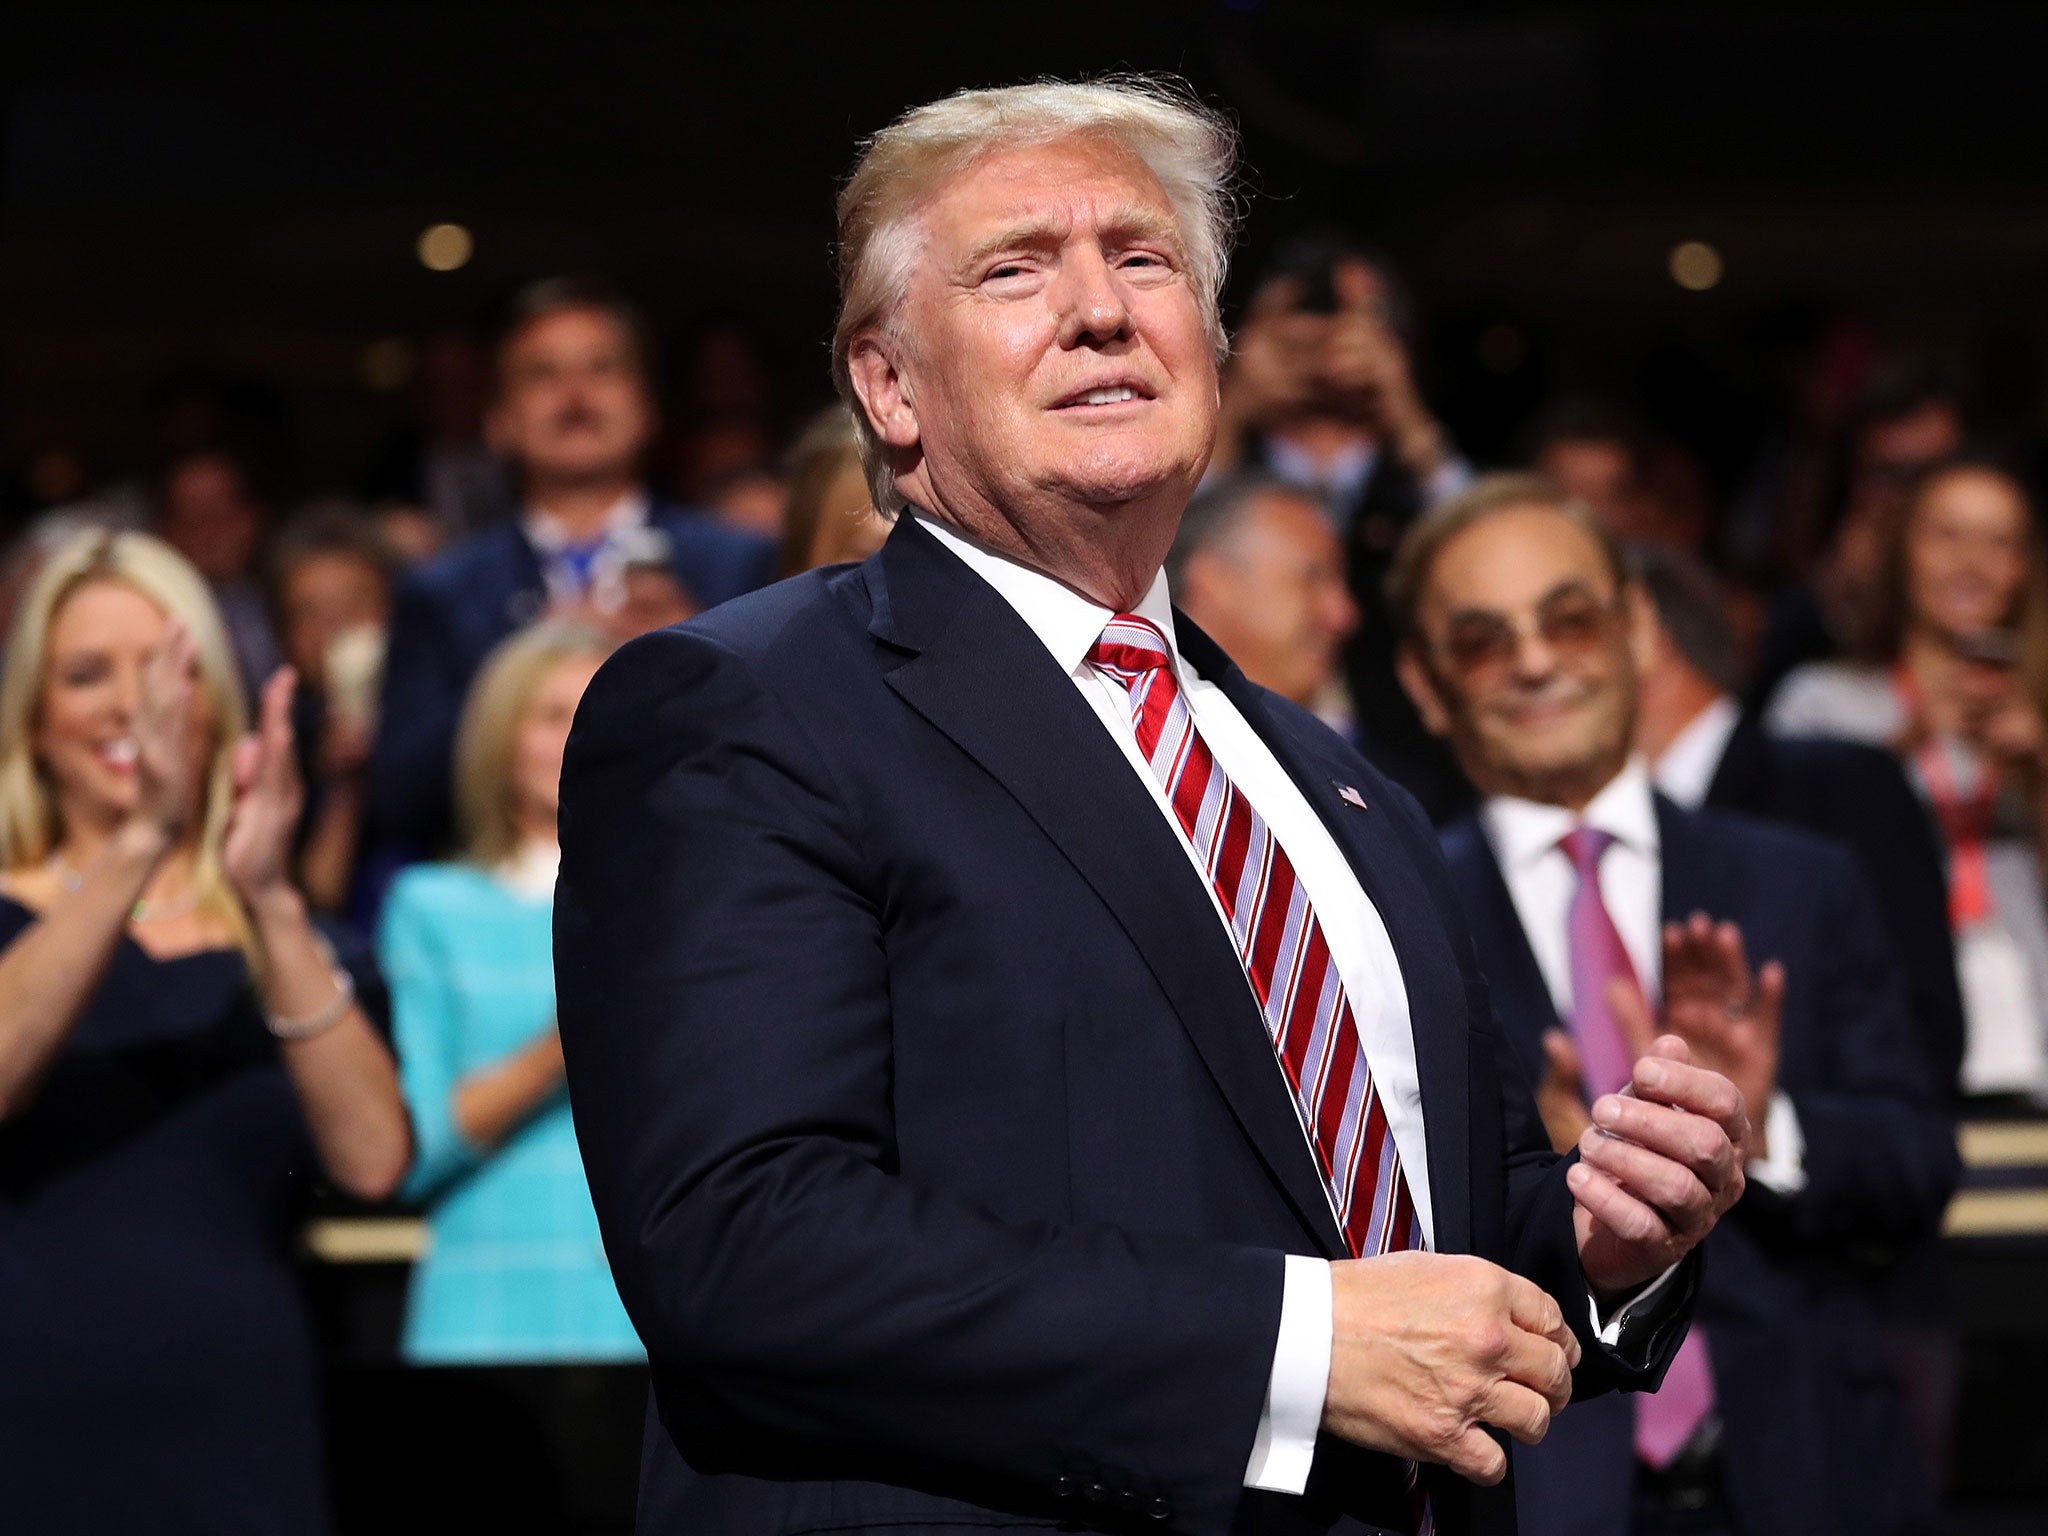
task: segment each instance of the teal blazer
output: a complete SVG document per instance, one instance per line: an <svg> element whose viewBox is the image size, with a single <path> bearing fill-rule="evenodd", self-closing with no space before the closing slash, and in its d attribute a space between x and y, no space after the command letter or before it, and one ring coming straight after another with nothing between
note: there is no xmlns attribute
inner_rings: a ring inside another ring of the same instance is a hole
<svg viewBox="0 0 2048 1536"><path fill-rule="evenodd" d="M411 1276L402 1346L406 1359L421 1363L638 1360L644 1351L613 1287L564 1093L558 1092L496 1150L473 1146L452 1121L451 1095L459 1080L522 1049L553 1022L552 900L518 894L483 869L451 864L415 866L394 883L380 923L380 958L390 986L403 1092L414 1123L416 1154L402 1195L426 1208L430 1245Z"/></svg>

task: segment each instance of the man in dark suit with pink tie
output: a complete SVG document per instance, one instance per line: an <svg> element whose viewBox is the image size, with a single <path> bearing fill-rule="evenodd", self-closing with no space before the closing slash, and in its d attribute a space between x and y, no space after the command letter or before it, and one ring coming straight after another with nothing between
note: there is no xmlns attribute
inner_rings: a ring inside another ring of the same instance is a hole
<svg viewBox="0 0 2048 1536"><path fill-rule="evenodd" d="M1640 677L1653 652L1655 610L1594 514L1539 478L1499 475L1434 508L1408 533L1393 568L1389 602L1403 630L1402 674L1429 725L1448 736L1484 801L1475 816L1446 830L1443 843L1499 1016L1558 1148L1598 1156L1610 1147L1602 1105L1651 1045L1648 999L1658 997L1699 1064L1716 1068L1740 1089L1752 1129L1746 1194L1705 1243L1707 1264L1696 1322L1656 1393L1573 1405L1544 1442L1515 1452L1522 1530L1530 1536L1897 1536L1930 1528L1934 1513L1883 1345L1879 1306L1885 1271L1928 1239L1958 1176L1954 1129L1916 1041L1904 986L1861 866L1844 846L1719 811L1684 811L1654 791L1647 764L1633 753Z"/></svg>
<svg viewBox="0 0 2048 1536"><path fill-rule="evenodd" d="M1701 1238L1741 1192L1748 1131L1735 1086L1666 1037L1602 1107L1617 1136L1589 1163L1555 1156L1496 1024L1432 834L1412 802L1305 711L1252 686L1171 604L1160 567L1214 437L1231 133L1171 84L1122 82L970 92L913 111L872 141L840 199L842 305L834 371L858 413L872 493L897 526L866 564L813 572L622 648L586 694L565 761L556 944L562 1035L580 1141L615 1275L653 1364L640 1526L650 1532L983 1531L992 1526L1223 1532L1512 1531L1504 1438L1539 1439L1569 1394L1654 1385L1683 1337Z"/></svg>

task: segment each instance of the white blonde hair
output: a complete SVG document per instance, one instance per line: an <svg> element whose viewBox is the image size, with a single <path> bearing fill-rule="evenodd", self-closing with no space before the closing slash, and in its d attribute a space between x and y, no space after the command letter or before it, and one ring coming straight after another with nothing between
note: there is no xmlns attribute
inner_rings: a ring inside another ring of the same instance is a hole
<svg viewBox="0 0 2048 1536"><path fill-rule="evenodd" d="M586 657L602 660L614 648L611 639L591 627L562 620L546 620L519 631L499 644L486 658L466 700L459 723L454 754L454 798L462 852L467 861L488 868L512 856L518 849L519 831L514 815L512 769L519 731L533 698L556 663Z"/></svg>
<svg viewBox="0 0 2048 1536"><path fill-rule="evenodd" d="M1238 139L1232 125L1175 76L1133 74L1082 83L1049 82L961 92L911 110L869 140L837 202L840 311L832 343L832 371L838 391L854 413L860 452L875 508L892 515L905 505L881 441L851 384L850 355L860 336L891 325L906 293L918 247L917 218L943 185L978 159L999 151L1089 137L1110 140L1139 158L1157 179L1176 217L1206 328L1220 360L1227 346L1218 308L1237 211L1232 185Z"/></svg>
<svg viewBox="0 0 2048 1536"><path fill-rule="evenodd" d="M232 756L247 726L243 687L222 616L202 575L168 544L140 532L87 529L74 533L53 551L25 592L9 635L0 682L0 866L16 871L48 860L63 833L52 787L38 758L37 743L51 632L64 603L82 587L102 582L125 586L183 625L196 651L200 686L210 701L213 731L194 874L197 909L227 925L254 966L261 968L252 928L222 869L221 848L233 802Z"/></svg>

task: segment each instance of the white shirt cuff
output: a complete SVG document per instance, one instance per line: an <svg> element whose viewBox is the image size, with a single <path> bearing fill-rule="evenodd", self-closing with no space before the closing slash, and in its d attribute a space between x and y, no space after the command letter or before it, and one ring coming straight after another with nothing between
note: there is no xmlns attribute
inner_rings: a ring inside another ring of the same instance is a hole
<svg viewBox="0 0 2048 1536"><path fill-rule="evenodd" d="M1617 1309L1611 1317L1603 1321L1597 1300L1588 1292L1590 1313L1596 1337L1601 1344L1610 1348L1618 1345L1623 1324L1630 1314L1656 1297L1668 1284L1681 1265L1674 1264L1648 1284L1632 1298Z"/></svg>
<svg viewBox="0 0 2048 1536"><path fill-rule="evenodd" d="M1781 1195L1795 1195L1805 1190L1807 1178L1803 1163L1804 1147L1803 1132L1790 1096L1780 1090L1773 1093L1766 1116L1765 1131L1768 1147L1768 1156L1749 1159L1745 1169L1748 1175Z"/></svg>
<svg viewBox="0 0 2048 1536"><path fill-rule="evenodd" d="M1291 1254L1285 1257L1282 1308L1268 1391L1244 1481L1245 1487L1294 1494L1303 1492L1307 1484L1327 1390L1334 1335L1333 1277L1328 1261Z"/></svg>

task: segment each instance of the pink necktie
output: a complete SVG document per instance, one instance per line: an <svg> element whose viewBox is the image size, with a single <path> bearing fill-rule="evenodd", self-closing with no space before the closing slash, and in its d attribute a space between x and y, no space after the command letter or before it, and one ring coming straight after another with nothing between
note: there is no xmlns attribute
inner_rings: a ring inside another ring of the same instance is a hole
<svg viewBox="0 0 2048 1536"><path fill-rule="evenodd" d="M1573 1005L1571 1023L1589 1099L1620 1091L1632 1076L1633 1056L1607 1001L1608 983L1620 977L1637 986L1638 978L1599 890L1598 871L1601 858L1614 840L1612 834L1582 825L1565 835L1559 845L1573 864L1578 877L1568 922ZM1715 1392L1703 1330L1694 1324L1672 1362L1659 1391L1636 1397L1634 1441L1639 1458L1662 1470L1685 1447L1714 1408Z"/></svg>

